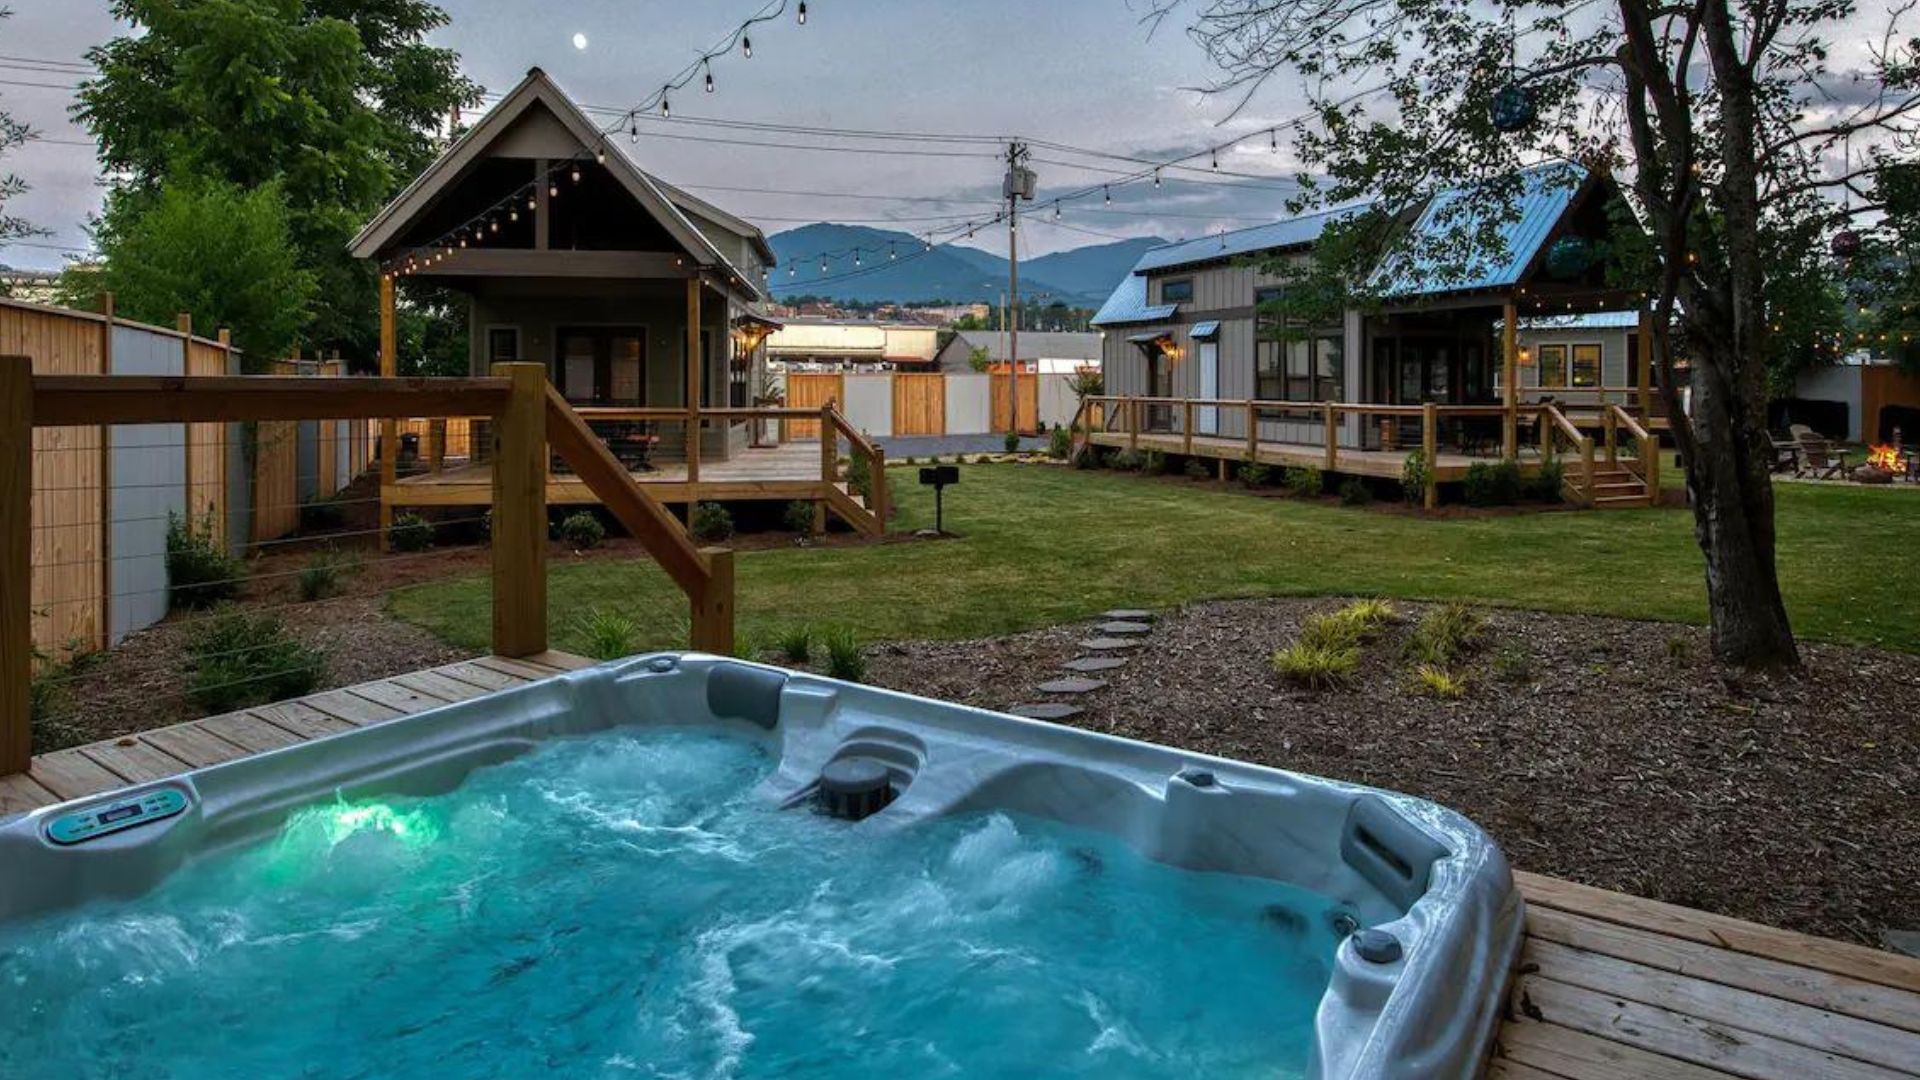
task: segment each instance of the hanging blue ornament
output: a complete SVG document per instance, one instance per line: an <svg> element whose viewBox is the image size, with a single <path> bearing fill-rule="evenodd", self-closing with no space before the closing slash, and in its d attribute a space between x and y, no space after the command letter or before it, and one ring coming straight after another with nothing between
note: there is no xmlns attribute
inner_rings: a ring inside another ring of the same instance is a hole
<svg viewBox="0 0 1920 1080"><path fill-rule="evenodd" d="M1564 236L1555 241L1549 248L1545 260L1545 267L1553 278L1572 278L1584 273L1593 263L1594 255L1592 244L1586 238L1578 236Z"/></svg>
<svg viewBox="0 0 1920 1080"><path fill-rule="evenodd" d="M1505 133L1517 132L1531 126L1537 118L1537 110L1533 93L1528 87L1515 83L1509 83L1495 92L1490 105L1490 121L1496 130Z"/></svg>

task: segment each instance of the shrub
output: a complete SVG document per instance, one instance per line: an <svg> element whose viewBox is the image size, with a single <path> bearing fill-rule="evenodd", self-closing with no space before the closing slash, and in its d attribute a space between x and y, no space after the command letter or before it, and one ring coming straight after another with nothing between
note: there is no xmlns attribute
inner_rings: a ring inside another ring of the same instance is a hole
<svg viewBox="0 0 1920 1080"><path fill-rule="evenodd" d="M1004 435L1003 443L1005 452L1010 454L1017 453L1020 448L1020 437L1018 433L1014 431L1010 431Z"/></svg>
<svg viewBox="0 0 1920 1080"><path fill-rule="evenodd" d="M702 502L695 505L690 516L690 531L696 539L707 542L723 541L734 533L734 525L731 515L722 504L711 502Z"/></svg>
<svg viewBox="0 0 1920 1080"><path fill-rule="evenodd" d="M1164 452L1157 450L1149 450L1145 452L1142 464L1142 471L1150 475L1164 475L1170 471L1169 459Z"/></svg>
<svg viewBox="0 0 1920 1080"><path fill-rule="evenodd" d="M1464 492L1467 503L1474 506L1502 506L1517 503L1521 490L1521 479L1517 463L1502 461L1497 463L1476 462L1469 466L1464 481Z"/></svg>
<svg viewBox="0 0 1920 1080"><path fill-rule="evenodd" d="M405 512L395 516L389 530L390 543L395 550L403 552L422 552L432 544L434 528L420 513Z"/></svg>
<svg viewBox="0 0 1920 1080"><path fill-rule="evenodd" d="M1304 497L1318 497L1324 490L1324 474L1321 469L1313 466L1291 466L1284 469L1283 480L1284 486L1297 495Z"/></svg>
<svg viewBox="0 0 1920 1080"><path fill-rule="evenodd" d="M1345 620L1357 626L1367 635L1371 635L1400 620L1400 614L1390 601L1382 598L1365 598L1353 602L1335 613L1335 617Z"/></svg>
<svg viewBox="0 0 1920 1080"><path fill-rule="evenodd" d="M1501 648L1493 657L1492 665L1495 676L1505 683L1521 683L1529 680L1533 673L1533 662L1531 656L1524 647L1516 644L1510 644Z"/></svg>
<svg viewBox="0 0 1920 1080"><path fill-rule="evenodd" d="M1465 678L1436 665L1422 664L1416 668L1413 674L1414 691L1438 698L1455 699L1463 697L1466 687Z"/></svg>
<svg viewBox="0 0 1920 1080"><path fill-rule="evenodd" d="M1363 479L1357 476L1348 476L1341 482L1338 491L1342 504L1348 506L1362 506L1368 504L1372 498L1371 490Z"/></svg>
<svg viewBox="0 0 1920 1080"><path fill-rule="evenodd" d="M787 503L783 511L782 519L784 527L790 531L809 535L813 530L814 513L814 503L809 500L794 500Z"/></svg>
<svg viewBox="0 0 1920 1080"><path fill-rule="evenodd" d="M332 549L328 548L314 553L300 571L297 578L299 594L302 600L310 602L337 595L341 588L341 578L353 565L353 560Z"/></svg>
<svg viewBox="0 0 1920 1080"><path fill-rule="evenodd" d="M1138 471L1145 467L1145 456L1139 451L1132 449L1123 449L1111 456L1110 465L1113 469L1123 471Z"/></svg>
<svg viewBox="0 0 1920 1080"><path fill-rule="evenodd" d="M1690 640L1683 636L1676 635L1668 638L1665 643L1665 648L1668 659L1677 663L1683 663L1691 659L1692 647Z"/></svg>
<svg viewBox="0 0 1920 1080"><path fill-rule="evenodd" d="M871 468L868 460L864 455L856 454L847 462L846 473L846 481L850 490L870 502L872 497L872 485Z"/></svg>
<svg viewBox="0 0 1920 1080"><path fill-rule="evenodd" d="M837 627L823 635L823 642L827 650L827 673L830 677L851 682L861 682L866 672L866 662L854 633L849 628Z"/></svg>
<svg viewBox="0 0 1920 1080"><path fill-rule="evenodd" d="M1066 460L1071 452L1072 440L1072 433L1066 426L1055 426L1049 434L1049 444L1048 453L1050 457L1059 460Z"/></svg>
<svg viewBox="0 0 1920 1080"><path fill-rule="evenodd" d="M317 500L301 505L299 512L301 532L319 532L337 530L344 526L346 521L346 505L337 497Z"/></svg>
<svg viewBox="0 0 1920 1080"><path fill-rule="evenodd" d="M210 511L197 527L179 515L169 514L166 540L169 599L170 608L205 608L236 595L246 570L242 561L228 554L217 537L218 521Z"/></svg>
<svg viewBox="0 0 1920 1080"><path fill-rule="evenodd" d="M1290 683L1314 690L1333 689L1351 682L1359 666L1359 649L1353 644L1332 644L1309 642L1304 633L1299 640L1274 652L1271 662L1277 674Z"/></svg>
<svg viewBox="0 0 1920 1080"><path fill-rule="evenodd" d="M1081 449L1080 453L1073 458L1073 463L1076 468L1092 470L1109 467L1111 454L1107 448L1089 443Z"/></svg>
<svg viewBox="0 0 1920 1080"><path fill-rule="evenodd" d="M196 704L212 713L222 713L252 705L298 697L315 690L325 669L322 655L295 639L278 619L269 614L249 615L238 611L213 615L190 632L185 644L189 670L189 694Z"/></svg>
<svg viewBox="0 0 1920 1080"><path fill-rule="evenodd" d="M606 538L606 528L595 514L587 510L581 510L567 516L559 523L558 532L561 539L577 550L587 550L598 546Z"/></svg>
<svg viewBox="0 0 1920 1080"><path fill-rule="evenodd" d="M587 655L597 660L612 660L632 655L639 651L640 629L636 622L624 614L593 608L582 614L577 621L576 629L583 642L582 648Z"/></svg>
<svg viewBox="0 0 1920 1080"><path fill-rule="evenodd" d="M1535 500L1546 503L1560 503L1563 498L1564 467L1558 459L1554 458L1542 462L1537 473L1532 477L1528 485L1528 495Z"/></svg>
<svg viewBox="0 0 1920 1080"><path fill-rule="evenodd" d="M1449 603L1429 611L1415 628L1407 643L1408 656L1414 661L1438 667L1448 667L1480 643L1485 629L1485 617L1465 604Z"/></svg>
<svg viewBox="0 0 1920 1080"><path fill-rule="evenodd" d="M1420 450L1414 450L1407 455L1404 461L1401 477L1404 499L1410 505L1418 505L1424 502L1424 495L1430 472L1424 453Z"/></svg>
<svg viewBox="0 0 1920 1080"><path fill-rule="evenodd" d="M777 637L777 645L782 656L791 663L805 663L810 661L813 643L813 630L805 625L797 625L782 630Z"/></svg>
<svg viewBox="0 0 1920 1080"><path fill-rule="evenodd" d="M1273 471L1271 467L1263 463L1253 462L1247 462L1240 465L1237 472L1239 480L1247 487L1252 488L1263 486L1270 483L1272 479Z"/></svg>
<svg viewBox="0 0 1920 1080"><path fill-rule="evenodd" d="M1213 475L1213 470L1209 468L1204 459L1197 457L1187 458L1184 468L1185 475L1191 479L1203 481L1211 479Z"/></svg>

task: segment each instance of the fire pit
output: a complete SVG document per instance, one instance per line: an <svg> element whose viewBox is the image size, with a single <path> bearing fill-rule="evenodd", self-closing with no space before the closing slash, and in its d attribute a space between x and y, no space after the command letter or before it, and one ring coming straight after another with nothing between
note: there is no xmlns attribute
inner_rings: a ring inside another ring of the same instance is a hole
<svg viewBox="0 0 1920 1080"><path fill-rule="evenodd" d="M1851 478L1858 483L1879 485L1889 484L1897 477L1911 477L1912 456L1896 444L1876 444L1869 449L1865 464L1852 471Z"/></svg>

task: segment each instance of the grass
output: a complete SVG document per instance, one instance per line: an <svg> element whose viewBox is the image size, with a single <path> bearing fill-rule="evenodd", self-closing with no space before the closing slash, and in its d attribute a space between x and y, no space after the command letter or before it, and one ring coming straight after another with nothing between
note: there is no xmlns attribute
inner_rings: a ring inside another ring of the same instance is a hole
<svg viewBox="0 0 1920 1080"><path fill-rule="evenodd" d="M1246 495L1104 472L1006 465L972 468L947 498L947 523L960 540L851 547L786 547L740 553L736 559L741 630L765 638L797 619L852 628L866 641L993 636L1088 617L1112 607L1167 607L1204 597L1340 595L1470 603L1695 623L1706 621L1702 562L1687 511L1554 512L1439 518ZM1920 573L1920 492L1782 483L1777 488L1780 575L1793 624L1804 637L1920 652L1920 589L1899 587ZM558 649L581 650L570 616L598 606L625 611L648 630L642 648L684 646L659 612L684 612L686 603L651 562L603 560L553 566L548 582ZM484 576L431 582L394 593L393 611L463 648L485 649L491 624L488 580ZM895 530L931 527L932 493L903 472L889 486L899 508Z"/></svg>

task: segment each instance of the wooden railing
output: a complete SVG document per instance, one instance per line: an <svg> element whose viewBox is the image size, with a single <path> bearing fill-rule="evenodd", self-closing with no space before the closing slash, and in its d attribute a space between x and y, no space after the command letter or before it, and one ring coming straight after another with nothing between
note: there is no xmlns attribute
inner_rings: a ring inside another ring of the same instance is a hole
<svg viewBox="0 0 1920 1080"><path fill-rule="evenodd" d="M1594 440L1575 425L1554 405L1549 404L1541 407L1544 420L1541 426L1540 447L1543 458L1554 459L1558 456L1562 438L1579 456L1580 465L1577 480L1573 482L1581 502L1591 506L1594 495L1596 465Z"/></svg>
<svg viewBox="0 0 1920 1080"><path fill-rule="evenodd" d="M1606 451L1609 464L1618 462L1618 429L1624 427L1634 440L1634 457L1629 460L1627 467L1638 474L1646 486L1651 504L1658 505L1660 494L1660 445L1658 439L1630 413L1620 405L1611 405L1606 418Z"/></svg>
<svg viewBox="0 0 1920 1080"><path fill-rule="evenodd" d="M22 772L30 766L32 665L30 571L33 428L59 426L366 418L386 421L417 417L487 417L493 428L493 652L507 656L529 656L546 650L547 470L550 444L653 556L690 601L692 648L726 655L733 647L734 582L731 551L696 548L679 522L638 485L573 408L549 388L542 364L495 364L493 377L452 379L255 377L33 376L28 357L0 357L0 620L0 775Z"/></svg>
<svg viewBox="0 0 1920 1080"><path fill-rule="evenodd" d="M870 440L839 411L835 399L829 398L821 407L817 415L820 420L823 494L826 502L841 507L842 516L855 523L866 523L870 535L884 535L889 512L889 498L886 479L884 451ZM850 500L839 488L838 442L842 437L849 443L850 454L865 461L870 497L866 515L855 513ZM817 504L816 519L823 513L825 503Z"/></svg>

